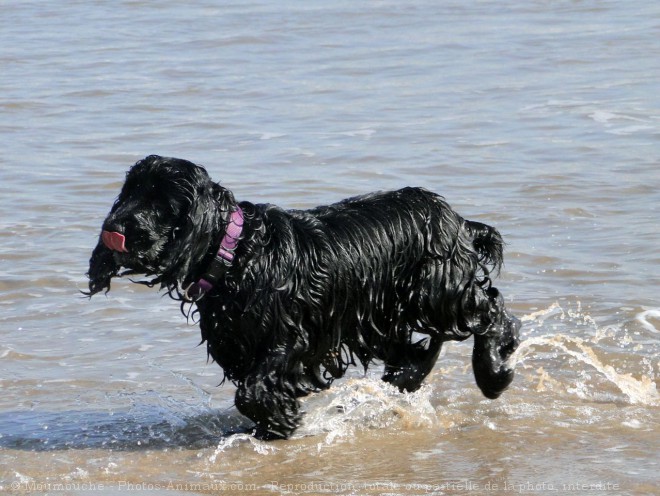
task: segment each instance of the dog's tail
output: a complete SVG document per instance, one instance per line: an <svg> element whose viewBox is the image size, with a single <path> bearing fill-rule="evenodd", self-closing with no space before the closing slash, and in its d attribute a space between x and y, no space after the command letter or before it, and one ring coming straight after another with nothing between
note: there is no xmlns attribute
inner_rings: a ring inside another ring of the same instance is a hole
<svg viewBox="0 0 660 496"><path fill-rule="evenodd" d="M490 267L491 271L499 272L503 263L503 256L504 242L499 232L494 228L482 223L465 220L465 227L472 237L472 242L476 252L479 254L479 260L483 267Z"/></svg>

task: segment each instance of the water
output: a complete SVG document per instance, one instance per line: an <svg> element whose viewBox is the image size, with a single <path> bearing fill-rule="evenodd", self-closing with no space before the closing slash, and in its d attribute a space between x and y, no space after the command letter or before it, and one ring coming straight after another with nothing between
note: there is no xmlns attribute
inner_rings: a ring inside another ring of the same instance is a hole
<svg viewBox="0 0 660 496"><path fill-rule="evenodd" d="M196 2L40 2L8 0L0 6L0 308L0 487L38 492L158 489L173 494L209 492L276 494L532 494L546 493L658 494L659 449L658 396L660 145L658 2L569 1L547 2ZM87 262L102 222L131 164L149 153L177 156L202 164L239 198L305 208L373 190L418 184L441 193L464 216L496 225L507 238L506 264L498 284L512 310L524 320L523 343L513 358L519 372L510 390L497 402L483 399L472 380L469 343L449 345L422 390L403 396L380 382L376 368L364 377L357 369L329 391L305 400L306 421L292 440L264 444L242 433L250 424L235 411L232 386L217 387L222 374L198 344L200 331L180 316L177 304L146 288L119 281L107 297L81 298Z"/></svg>

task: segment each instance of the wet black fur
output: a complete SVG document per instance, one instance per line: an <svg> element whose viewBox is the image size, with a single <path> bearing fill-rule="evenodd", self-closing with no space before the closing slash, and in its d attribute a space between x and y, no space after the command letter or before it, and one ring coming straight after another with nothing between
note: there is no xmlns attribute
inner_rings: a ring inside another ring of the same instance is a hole
<svg viewBox="0 0 660 496"><path fill-rule="evenodd" d="M269 204L238 203L245 213L245 223L234 261L225 276L211 291L196 302L202 335L210 354L237 388L236 407L255 423L258 438L287 438L298 426L301 415L297 398L328 387L334 379L342 376L349 365L360 362L365 368L375 360L385 363L383 379L408 392L417 389L434 365L444 341L462 341L474 334L473 367L476 382L486 397L497 398L513 380L513 371L504 363L518 345L519 322L506 312L500 292L491 285L491 274L501 267L503 243L498 232L487 225L462 219L440 196L420 188L405 188L394 192L375 193L308 210L285 210ZM102 228L125 234L128 253L111 252L100 240L90 259L89 296L110 288L111 277L136 273L154 277L147 284L158 284L174 298L182 299L182 290L201 277L217 251L236 201L230 191L211 181L204 168L180 159L148 156L129 170L122 190Z"/></svg>

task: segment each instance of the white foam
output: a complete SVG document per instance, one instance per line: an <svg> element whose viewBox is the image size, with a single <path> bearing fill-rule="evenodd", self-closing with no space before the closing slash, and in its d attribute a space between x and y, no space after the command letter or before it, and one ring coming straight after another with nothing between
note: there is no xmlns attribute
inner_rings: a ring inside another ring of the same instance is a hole
<svg viewBox="0 0 660 496"><path fill-rule="evenodd" d="M626 136L642 132L653 131L656 129L652 126L646 125L631 125L605 131L610 134L621 135Z"/></svg>
<svg viewBox="0 0 660 496"><path fill-rule="evenodd" d="M640 313L635 318L643 327L651 332L657 333L660 332L657 327L648 320L650 318L655 318L660 319L660 309L651 309Z"/></svg>
<svg viewBox="0 0 660 496"><path fill-rule="evenodd" d="M363 137L368 139L372 137L376 132L376 130L370 129L361 129L357 130L353 130L344 132L340 132L339 134L350 137Z"/></svg>
<svg viewBox="0 0 660 496"><path fill-rule="evenodd" d="M219 443L214 452L209 458L209 462L214 463L216 462L218 456L226 451L239 445L251 445L251 446L255 452L261 455L266 455L274 453L280 450L271 443L258 440L250 434L234 434L224 439Z"/></svg>
<svg viewBox="0 0 660 496"><path fill-rule="evenodd" d="M260 139L261 140L270 140L279 138L287 136L286 134L280 133L269 132L265 132L261 134Z"/></svg>
<svg viewBox="0 0 660 496"><path fill-rule="evenodd" d="M618 114L613 112L597 110L592 113L588 115L593 120L598 123L604 124L608 124L613 120L641 122L647 122L646 120L635 117L622 114Z"/></svg>
<svg viewBox="0 0 660 496"><path fill-rule="evenodd" d="M27 484L34 481L35 480L31 477L26 475L24 475L16 471L15 472L15 476L17 480L20 484Z"/></svg>

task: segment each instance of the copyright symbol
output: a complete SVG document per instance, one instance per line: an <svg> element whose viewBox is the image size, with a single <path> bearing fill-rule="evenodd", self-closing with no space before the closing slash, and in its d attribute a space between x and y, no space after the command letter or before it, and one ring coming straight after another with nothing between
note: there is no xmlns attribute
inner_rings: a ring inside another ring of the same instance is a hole
<svg viewBox="0 0 660 496"><path fill-rule="evenodd" d="M11 484L11 488L14 490L19 490L20 488L20 483L18 482L14 482Z"/></svg>

